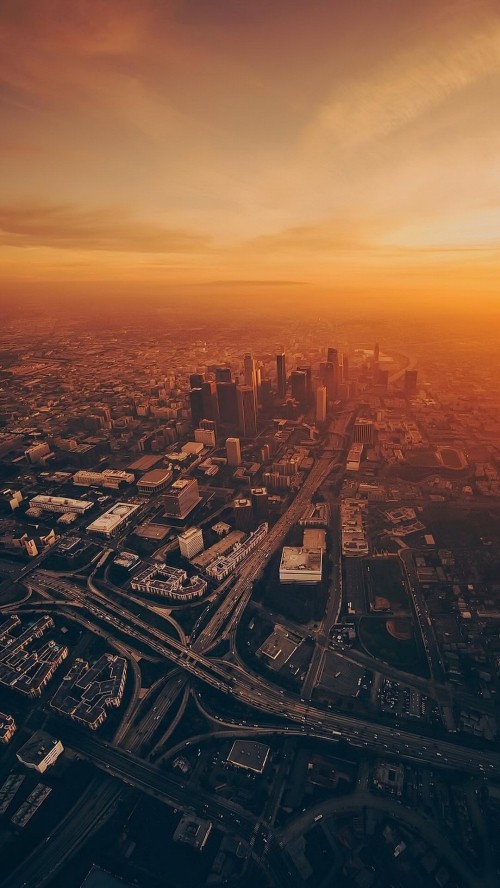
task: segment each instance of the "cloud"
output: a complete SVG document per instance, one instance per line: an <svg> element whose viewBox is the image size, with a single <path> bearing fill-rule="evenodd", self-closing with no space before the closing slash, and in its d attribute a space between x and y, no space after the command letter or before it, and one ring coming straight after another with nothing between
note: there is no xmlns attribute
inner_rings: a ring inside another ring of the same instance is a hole
<svg viewBox="0 0 500 888"><path fill-rule="evenodd" d="M500 67L500 21L497 17L470 30L455 29L452 22L435 37L429 34L412 46L380 60L371 69L362 68L361 75L334 86L331 100L320 108L307 133L306 140L313 144L318 140L340 141L347 150L374 140L379 140L419 119L450 98L498 71Z"/></svg>
<svg viewBox="0 0 500 888"><path fill-rule="evenodd" d="M229 287L236 286L264 287L275 286L306 286L308 282L303 281L274 279L270 280L252 279L227 279L225 280L216 280L203 282L198 286L225 286Z"/></svg>
<svg viewBox="0 0 500 888"><path fill-rule="evenodd" d="M139 253L195 253L208 250L209 239L197 233L136 220L121 208L107 208L84 210L71 205L60 204L24 203L0 206L0 244L4 246L29 247L49 247L66 250L91 250Z"/></svg>

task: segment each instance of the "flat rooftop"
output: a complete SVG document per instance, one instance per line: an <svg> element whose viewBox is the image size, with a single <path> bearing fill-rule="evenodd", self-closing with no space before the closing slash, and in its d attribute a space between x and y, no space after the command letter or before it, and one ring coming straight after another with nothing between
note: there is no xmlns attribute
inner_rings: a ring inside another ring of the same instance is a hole
<svg viewBox="0 0 500 888"><path fill-rule="evenodd" d="M102 533L110 533L124 521L140 508L137 504L118 502L87 526L87 530Z"/></svg>
<svg viewBox="0 0 500 888"><path fill-rule="evenodd" d="M243 768L258 773L262 773L270 753L270 747L257 741L245 740L235 740L228 755L227 762L237 767Z"/></svg>
<svg viewBox="0 0 500 888"><path fill-rule="evenodd" d="M141 477L138 482L139 485L148 484L159 484L169 480L172 475L172 471L170 467L166 468L156 468L148 472Z"/></svg>
<svg viewBox="0 0 500 888"><path fill-rule="evenodd" d="M145 472L151 470L155 466L162 461L163 457L160 455L147 455L142 457L141 457L132 463L127 467L130 471Z"/></svg>
<svg viewBox="0 0 500 888"><path fill-rule="evenodd" d="M29 762L35 765L39 765L54 748L60 742L55 738L43 731L36 731L29 740L24 743L22 747L18 750L18 755L23 762Z"/></svg>
<svg viewBox="0 0 500 888"><path fill-rule="evenodd" d="M161 541L168 537L171 530L171 526L151 523L147 523L139 526L134 529L134 535L140 538L156 541Z"/></svg>
<svg viewBox="0 0 500 888"><path fill-rule="evenodd" d="M320 549L311 549L304 547L283 547L280 570L286 570L295 571L299 570L310 571L317 571L321 570L322 558Z"/></svg>

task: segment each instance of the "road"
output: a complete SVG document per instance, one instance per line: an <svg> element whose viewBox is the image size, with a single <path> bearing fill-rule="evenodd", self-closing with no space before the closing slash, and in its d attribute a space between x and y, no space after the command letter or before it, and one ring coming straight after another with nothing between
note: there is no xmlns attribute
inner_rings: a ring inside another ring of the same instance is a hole
<svg viewBox="0 0 500 888"><path fill-rule="evenodd" d="M266 680L250 675L237 664L209 658L186 647L180 642L152 627L114 602L109 602L101 592L97 601L86 605L92 614L145 644L162 656L166 657L193 675L224 693L234 695L236 699L254 708L290 721L302 723L304 730L315 736L329 738L334 731L340 731L343 737L354 745L392 753L404 759L426 762L434 767L438 766L469 770L483 775L487 770L490 776L500 775L500 756L497 752L483 751L440 740L436 741L408 731L400 731L362 719L322 709L268 684ZM78 589L70 591L77 596L86 594Z"/></svg>

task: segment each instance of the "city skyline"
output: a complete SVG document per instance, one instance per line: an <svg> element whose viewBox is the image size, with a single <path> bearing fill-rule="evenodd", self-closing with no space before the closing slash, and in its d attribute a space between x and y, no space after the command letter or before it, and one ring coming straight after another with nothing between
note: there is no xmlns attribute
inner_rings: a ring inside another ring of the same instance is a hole
<svg viewBox="0 0 500 888"><path fill-rule="evenodd" d="M263 302L300 301L314 295L319 309L344 294L354 294L362 301L402 301L414 310L433 303L469 311L480 305L496 308L499 149L496 104L499 82L499 11L494 2L353 3L303 2L119 2L66 4L55 0L4 3L0 16L2 109L0 232L2 300L22 294L41 300L55 292L105 297L155 294L167 304L179 296L194 300L217 296L230 303L247 297Z"/></svg>

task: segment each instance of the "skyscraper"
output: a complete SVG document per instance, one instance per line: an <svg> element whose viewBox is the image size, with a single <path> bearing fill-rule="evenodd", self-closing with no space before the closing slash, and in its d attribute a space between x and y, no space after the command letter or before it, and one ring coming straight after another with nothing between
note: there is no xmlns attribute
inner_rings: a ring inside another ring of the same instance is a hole
<svg viewBox="0 0 500 888"><path fill-rule="evenodd" d="M313 394L312 383L312 373L311 366L307 365L303 366L298 366L297 369L305 374L306 380L306 403L307 405L311 403Z"/></svg>
<svg viewBox="0 0 500 888"><path fill-rule="evenodd" d="M325 385L317 387L316 394L316 422L323 422L326 420L327 406L327 390Z"/></svg>
<svg viewBox="0 0 500 888"><path fill-rule="evenodd" d="M307 402L307 377L305 372L300 370L293 370L290 377L291 383L292 397L303 407L305 407Z"/></svg>
<svg viewBox="0 0 500 888"><path fill-rule="evenodd" d="M215 369L215 379L216 383L223 382L231 382L232 377L231 373L231 369L228 367L220 367Z"/></svg>
<svg viewBox="0 0 500 888"><path fill-rule="evenodd" d="M227 461L229 466L236 466L240 465L241 461L241 453L240 442L239 438L233 437L229 437L226 441L226 447Z"/></svg>
<svg viewBox="0 0 500 888"><path fill-rule="evenodd" d="M282 399L284 399L286 394L286 364L285 353L281 353L276 356L277 370L277 388L278 396Z"/></svg>
<svg viewBox="0 0 500 888"><path fill-rule="evenodd" d="M251 386L255 393L256 387L256 373L255 362L251 354L246 353L244 357L244 382L245 386Z"/></svg>
<svg viewBox="0 0 500 888"><path fill-rule="evenodd" d="M198 387L192 389L189 393L189 395L192 423L194 428L198 428L200 421L204 418L203 407L203 395L202 388Z"/></svg>
<svg viewBox="0 0 500 888"><path fill-rule="evenodd" d="M203 418L209 419L219 423L219 413L216 384L214 382L208 381L203 383L201 387L203 403Z"/></svg>
<svg viewBox="0 0 500 888"><path fill-rule="evenodd" d="M257 422L255 392L251 385L237 386L238 423L240 432L243 437L254 437L257 432Z"/></svg>
<svg viewBox="0 0 500 888"><path fill-rule="evenodd" d="M192 389L197 388L201 388L204 382L204 375L196 373L190 375L189 379L190 383L190 388Z"/></svg>
<svg viewBox="0 0 500 888"><path fill-rule="evenodd" d="M418 370L406 370L404 380L404 392L406 397L410 398L415 396L417 391L417 384Z"/></svg>
<svg viewBox="0 0 500 888"><path fill-rule="evenodd" d="M235 382L220 382L216 384L220 421L223 424L230 425L236 427L238 424L238 414L237 387Z"/></svg>

